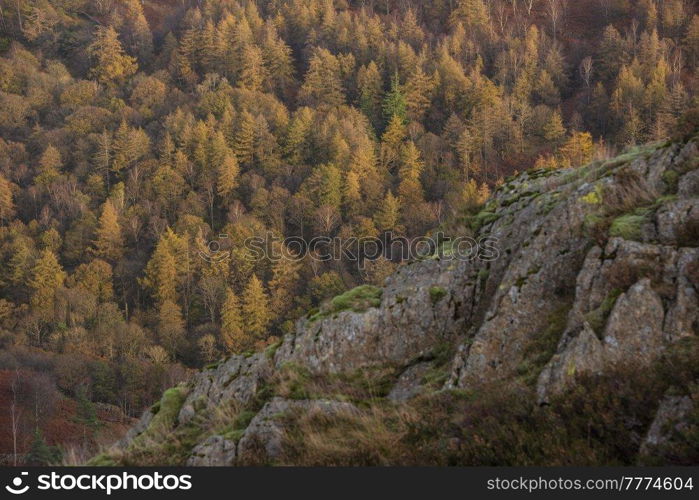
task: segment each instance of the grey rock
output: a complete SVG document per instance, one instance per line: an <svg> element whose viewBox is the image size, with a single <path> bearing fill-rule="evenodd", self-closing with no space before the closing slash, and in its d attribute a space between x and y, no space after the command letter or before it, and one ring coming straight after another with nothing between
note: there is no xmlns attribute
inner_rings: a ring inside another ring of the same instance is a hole
<svg viewBox="0 0 699 500"><path fill-rule="evenodd" d="M421 362L407 368L399 377L396 383L388 394L387 398L392 401L397 402L404 402L416 396L422 392L423 388L423 377L433 365L429 362Z"/></svg>
<svg viewBox="0 0 699 500"><path fill-rule="evenodd" d="M236 454L236 444L220 435L214 435L209 437L194 448L191 455L186 464L188 466L229 466L235 464Z"/></svg>
<svg viewBox="0 0 699 500"><path fill-rule="evenodd" d="M327 416L335 416L342 413L356 414L359 410L351 403L327 400L289 400L277 397L269 401L252 420L242 436L238 445L238 453L239 459L243 464L250 463L258 464L263 463L273 463L283 457L284 423L283 417L290 415L292 412L297 414L314 412Z"/></svg>
<svg viewBox="0 0 699 500"><path fill-rule="evenodd" d="M640 451L642 456L646 456L653 455L659 449L671 442L675 432L679 432L687 428L688 424L687 420L694 407L694 401L688 396L672 396L668 395L661 401L655 417L643 442Z"/></svg>

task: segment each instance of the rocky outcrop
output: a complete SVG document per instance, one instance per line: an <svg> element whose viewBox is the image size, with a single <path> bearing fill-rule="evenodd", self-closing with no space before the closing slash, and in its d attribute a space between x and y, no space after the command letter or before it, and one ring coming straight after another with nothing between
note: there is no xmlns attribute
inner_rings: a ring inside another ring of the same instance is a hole
<svg viewBox="0 0 699 500"><path fill-rule="evenodd" d="M238 454L242 463L266 464L273 463L282 457L284 450L283 446L284 430L284 417L291 413L316 414L331 418L343 413L348 414L358 413L357 407L349 403L325 400L288 400L281 398L272 398L251 421L240 440L238 447Z"/></svg>
<svg viewBox="0 0 699 500"><path fill-rule="evenodd" d="M689 427L688 418L695 408L695 403L690 396L678 396L668 395L661 401L655 417L645 438L640 450L641 456L646 457L650 456L669 445L674 441L677 434L683 432Z"/></svg>
<svg viewBox="0 0 699 500"><path fill-rule="evenodd" d="M309 376L350 378L358 373L370 374L378 368L394 372L393 386L382 395L395 405L430 391L455 388L467 389L498 380L523 378L534 382L540 404L547 402L585 373L599 373L624 363L648 363L676 341L699 334L699 153L696 140L684 144L652 145L606 161L598 161L580 169L531 171L509 180L497 190L482 212L463 221L474 238L489 238L496 243L498 256L493 259L457 259L443 253L402 267L386 281L379 299L365 308L311 315L298 321L296 329L277 346L251 356L234 356L194 376L177 419L177 426L196 425L197 417L229 404L257 413L237 438L204 433L192 451L189 463L203 465L261 462L273 463L283 455L284 419L279 416L291 413L358 411L350 402L274 397L275 374L292 365L300 367ZM446 344L451 355L443 377L436 373L435 349ZM147 426L147 417L131 433L130 440ZM647 442L651 442L660 431L651 429Z"/></svg>
<svg viewBox="0 0 699 500"><path fill-rule="evenodd" d="M236 456L236 443L228 439L221 435L214 435L207 438L193 449L190 457L187 461L186 465L191 466L227 466L235 464Z"/></svg>

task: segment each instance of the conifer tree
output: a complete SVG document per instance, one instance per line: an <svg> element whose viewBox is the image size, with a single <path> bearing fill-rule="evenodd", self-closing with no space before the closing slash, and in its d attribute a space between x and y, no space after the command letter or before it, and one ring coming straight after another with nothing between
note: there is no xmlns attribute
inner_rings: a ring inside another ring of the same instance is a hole
<svg viewBox="0 0 699 500"><path fill-rule="evenodd" d="M160 307L158 318L158 335L161 344L169 354L173 359L184 341L185 329L185 323L182 317L182 313L180 308L177 304L170 300L165 300Z"/></svg>
<svg viewBox="0 0 699 500"><path fill-rule="evenodd" d="M94 254L111 262L117 262L123 256L124 244L117 213L111 200L108 199L104 204L102 209L102 213L100 217L96 234L96 239L94 243Z"/></svg>
<svg viewBox="0 0 699 500"><path fill-rule="evenodd" d="M240 353L251 347L250 342L251 339L246 335L247 333L243 328L243 324L240 305L237 297L231 288L227 288L224 301L221 310L221 338L229 353Z"/></svg>
<svg viewBox="0 0 699 500"><path fill-rule="evenodd" d="M230 154L225 157L218 170L217 183L217 191L218 195L225 199L229 199L231 195L238 185L238 178L240 169L236 157Z"/></svg>
<svg viewBox="0 0 699 500"><path fill-rule="evenodd" d="M241 113L235 134L233 149L239 163L245 166L250 166L253 160L255 137L255 132L256 124L254 116L246 110Z"/></svg>
<svg viewBox="0 0 699 500"><path fill-rule="evenodd" d="M269 307L269 302L261 281L253 273L243 293L242 308L243 323L246 334L255 339L261 339L266 331L266 329L272 318L272 313Z"/></svg>
<svg viewBox="0 0 699 500"><path fill-rule="evenodd" d="M357 84L359 92L359 106L362 111L367 117L375 128L378 128L381 124L382 111L381 107L383 87L383 83L381 75L375 62L371 61L367 66L360 67L357 76Z"/></svg>
<svg viewBox="0 0 699 500"><path fill-rule="evenodd" d="M390 125L394 120L399 119L404 124L407 117L407 103L397 71L391 79L391 84L389 92L385 96L383 104L383 112L386 123Z"/></svg>
<svg viewBox="0 0 699 500"><path fill-rule="evenodd" d="M39 161L39 174L35 180L36 185L48 186L59 177L62 164L61 156L59 150L52 145L49 145L42 154Z"/></svg>
<svg viewBox="0 0 699 500"><path fill-rule="evenodd" d="M14 207L12 187L9 181L0 173L0 222L8 222L14 215Z"/></svg>
<svg viewBox="0 0 699 500"><path fill-rule="evenodd" d="M30 287L33 291L31 298L31 303L32 307L42 319L49 320L53 317L55 300L57 290L63 286L66 275L55 254L50 250L47 249L42 251L33 268L32 272L32 276L29 283Z"/></svg>
<svg viewBox="0 0 699 500"><path fill-rule="evenodd" d="M125 53L117 34L113 27L109 26L100 26L96 28L94 41L88 48L88 52L92 57L95 63L91 71L91 75L100 82L109 85L120 85L131 76L136 73L138 66L135 59Z"/></svg>
<svg viewBox="0 0 699 500"><path fill-rule="evenodd" d="M382 231L392 230L397 228L400 214L400 206L399 201L389 190L384 198L383 203L374 217L374 221L378 229Z"/></svg>
<svg viewBox="0 0 699 500"><path fill-rule="evenodd" d="M335 107L345 103L345 98L343 86L341 79L342 69L339 59L325 48L316 48L309 62L309 68L305 76L304 82L300 90L300 98L302 103L319 107Z"/></svg>

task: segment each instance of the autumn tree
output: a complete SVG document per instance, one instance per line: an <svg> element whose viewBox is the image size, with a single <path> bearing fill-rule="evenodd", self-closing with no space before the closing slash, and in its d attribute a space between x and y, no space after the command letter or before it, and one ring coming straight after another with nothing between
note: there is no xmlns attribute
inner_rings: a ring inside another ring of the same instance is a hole
<svg viewBox="0 0 699 500"><path fill-rule="evenodd" d="M124 245L122 233L118 218L118 215L111 200L108 199L103 206L96 233L96 238L94 244L94 254L111 262L116 262L122 257L124 250Z"/></svg>
<svg viewBox="0 0 699 500"><path fill-rule="evenodd" d="M227 350L232 353L237 353L242 352L251 347L251 342L254 338L243 328L243 320L241 316L241 307L237 296L231 288L227 288L225 294L225 299L221 308L221 339Z"/></svg>
<svg viewBox="0 0 699 500"><path fill-rule="evenodd" d="M32 308L41 318L47 321L53 318L55 307L55 299L57 290L63 286L66 275L56 256L52 251L47 249L42 251L33 267L32 274L29 285L32 290L31 302Z"/></svg>
<svg viewBox="0 0 699 500"><path fill-rule="evenodd" d="M7 222L14 216L14 207L12 187L9 181L0 173L0 222Z"/></svg>
<svg viewBox="0 0 699 500"><path fill-rule="evenodd" d="M567 166L583 166L591 161L594 153L594 146L591 134L584 132L579 132L575 131L568 139L558 151L562 163Z"/></svg>
<svg viewBox="0 0 699 500"><path fill-rule="evenodd" d="M261 339L265 333L268 325L272 319L272 312L269 307L269 303L268 298L261 281L253 273L243 293L241 310L243 318L243 326L246 333L253 339Z"/></svg>
<svg viewBox="0 0 699 500"><path fill-rule="evenodd" d="M94 39L88 48L88 52L93 59L94 63L91 73L93 77L102 83L109 85L116 86L120 85L137 71L138 67L135 58L130 56L125 53L117 34L113 27L109 26L98 26L95 31Z"/></svg>

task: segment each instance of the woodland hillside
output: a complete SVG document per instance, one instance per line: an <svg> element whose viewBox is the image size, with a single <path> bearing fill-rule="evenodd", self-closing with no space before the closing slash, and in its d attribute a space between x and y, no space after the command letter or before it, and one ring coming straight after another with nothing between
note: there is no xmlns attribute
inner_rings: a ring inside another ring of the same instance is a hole
<svg viewBox="0 0 699 500"><path fill-rule="evenodd" d="M531 169L575 168L651 141L661 141L676 133L679 118L698 103L699 11L695 2L683 0L360 0L0 0L0 368L3 399L17 375L40 382L23 384L21 426L1 424L0 455L27 453L34 444L60 445L71 440L49 429L49 410L31 404L45 391L86 415L105 404L127 422L192 371L228 355L260 351L294 330L296 318L327 311L329 299L357 286L376 287L401 266L401 257L388 252L373 259L274 259L271 254L288 253L284 238L418 237L438 231L460 232L454 222L476 212L508 176ZM100 426L76 429L78 454L94 448ZM253 236L271 242L266 256L253 255L244 242ZM62 424L69 428L79 418L66 410Z"/></svg>

